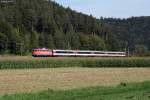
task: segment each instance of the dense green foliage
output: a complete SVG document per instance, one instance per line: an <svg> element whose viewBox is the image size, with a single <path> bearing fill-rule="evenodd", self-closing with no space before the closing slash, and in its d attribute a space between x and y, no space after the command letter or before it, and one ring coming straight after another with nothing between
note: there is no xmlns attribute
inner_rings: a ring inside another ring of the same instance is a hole
<svg viewBox="0 0 150 100"><path fill-rule="evenodd" d="M73 11L69 8L64 8L56 3L49 0L10 0L14 2L0 2L0 53L4 54L5 53L21 54L25 54L29 52L34 48L41 47L45 47L53 49L55 48L58 49L85 49L100 50L104 50L107 48L114 48L108 43L107 42L112 40L107 38L113 34L108 30L108 29L106 25L103 24L98 20L91 16L84 15L84 14ZM6 0L1 0L4 1L8 1Z"/></svg>
<svg viewBox="0 0 150 100"><path fill-rule="evenodd" d="M149 46L150 41L149 37L150 27L149 28L150 18L148 17L133 18L125 19L102 19L104 18L98 19L94 18L91 14L90 16L71 10L70 8L65 8L58 4L50 0L1 0L0 5L0 54L7 54L7 53L24 55L30 53L33 48L37 48L44 47L52 49L73 49L96 50L106 50L123 51L127 50L128 47L130 51L141 55L145 54L146 56L150 48L150 44Z"/></svg>
<svg viewBox="0 0 150 100"><path fill-rule="evenodd" d="M56 59L58 58L46 59L44 61L44 57L43 59L38 59L22 60L4 60L0 61L0 69L15 69L32 68L52 68L69 67L85 67L94 68L111 67L109 68L118 67L148 67L149 69L150 65L150 58L66 58Z"/></svg>
<svg viewBox="0 0 150 100"><path fill-rule="evenodd" d="M101 18L101 21L110 25L112 31L116 37L119 41L119 45L122 45L127 47L125 48L129 48L130 51L141 56L144 55L149 55L150 47L150 18L149 16L145 17L147 16L143 17L133 17L125 19L121 19L105 18Z"/></svg>
<svg viewBox="0 0 150 100"><path fill-rule="evenodd" d="M13 94L15 95L5 95L0 98L0 100L149 100L150 98L150 82L145 82L141 83L134 83L130 84L122 83L118 86L116 87L101 87L91 88L75 90L61 91L57 91L49 90L41 92L33 93Z"/></svg>

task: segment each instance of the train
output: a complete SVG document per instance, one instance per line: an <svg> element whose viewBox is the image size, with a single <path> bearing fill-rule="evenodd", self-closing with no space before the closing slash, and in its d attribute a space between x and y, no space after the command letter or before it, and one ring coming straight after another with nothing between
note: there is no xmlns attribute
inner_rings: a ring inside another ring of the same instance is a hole
<svg viewBox="0 0 150 100"><path fill-rule="evenodd" d="M118 51L120 52L114 51L99 51L83 50L60 50L54 49L40 48L36 48L38 49L33 49L32 54L33 57L124 57L126 56L126 52L122 52Z"/></svg>

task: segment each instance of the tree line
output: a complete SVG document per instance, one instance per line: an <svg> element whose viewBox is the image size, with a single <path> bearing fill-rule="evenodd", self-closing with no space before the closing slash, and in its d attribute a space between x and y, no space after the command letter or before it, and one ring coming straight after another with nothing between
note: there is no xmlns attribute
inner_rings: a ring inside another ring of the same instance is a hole
<svg viewBox="0 0 150 100"><path fill-rule="evenodd" d="M140 17L133 17L125 19L109 18L101 18L101 21L110 25L113 32L116 37L117 35L117 38L120 42L121 45L123 42L123 40L125 44L132 54L143 55L143 56L146 55L150 55L150 25L150 16L142 16Z"/></svg>
<svg viewBox="0 0 150 100"><path fill-rule="evenodd" d="M11 0L11 2L0 2L0 54L12 54L25 55L31 53L33 48L41 48L43 47L53 49L68 49L91 50L99 50L124 51L129 47L132 52L143 52L143 50L150 50L149 43L148 34L150 28L148 22L150 18L145 17L137 18L124 19L102 18L98 19L92 16L77 12L69 8L65 8L62 6L52 1L48 0ZM140 33L140 38L139 36ZM143 38L143 43L142 41Z"/></svg>

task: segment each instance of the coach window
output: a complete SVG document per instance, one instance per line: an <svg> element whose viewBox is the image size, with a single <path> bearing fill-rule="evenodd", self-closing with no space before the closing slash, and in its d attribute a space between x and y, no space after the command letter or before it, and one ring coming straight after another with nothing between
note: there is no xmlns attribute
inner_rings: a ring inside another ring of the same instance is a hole
<svg viewBox="0 0 150 100"><path fill-rule="evenodd" d="M77 52L77 54L91 54L91 52Z"/></svg>
<svg viewBox="0 0 150 100"><path fill-rule="evenodd" d="M72 53L74 52L68 51L56 51L56 53Z"/></svg>
<svg viewBox="0 0 150 100"><path fill-rule="evenodd" d="M107 53L101 52L94 52L94 54L105 54Z"/></svg>
<svg viewBox="0 0 150 100"><path fill-rule="evenodd" d="M117 53L107 53L109 54L113 54L111 55L115 54L119 54Z"/></svg>

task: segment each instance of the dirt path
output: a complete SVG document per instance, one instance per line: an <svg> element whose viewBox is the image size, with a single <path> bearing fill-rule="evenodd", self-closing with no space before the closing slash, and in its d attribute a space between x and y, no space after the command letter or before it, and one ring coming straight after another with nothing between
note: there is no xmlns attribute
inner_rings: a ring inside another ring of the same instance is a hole
<svg viewBox="0 0 150 100"><path fill-rule="evenodd" d="M31 92L49 89L62 90L66 89L81 88L95 86L108 86L117 85L122 82L139 82L143 81L148 80L150 81L150 69L148 68L101 68L92 68L94 69L86 68L55 68L52 68L48 69L39 69L19 70L1 70L0 73L0 94L7 93L26 92Z"/></svg>

